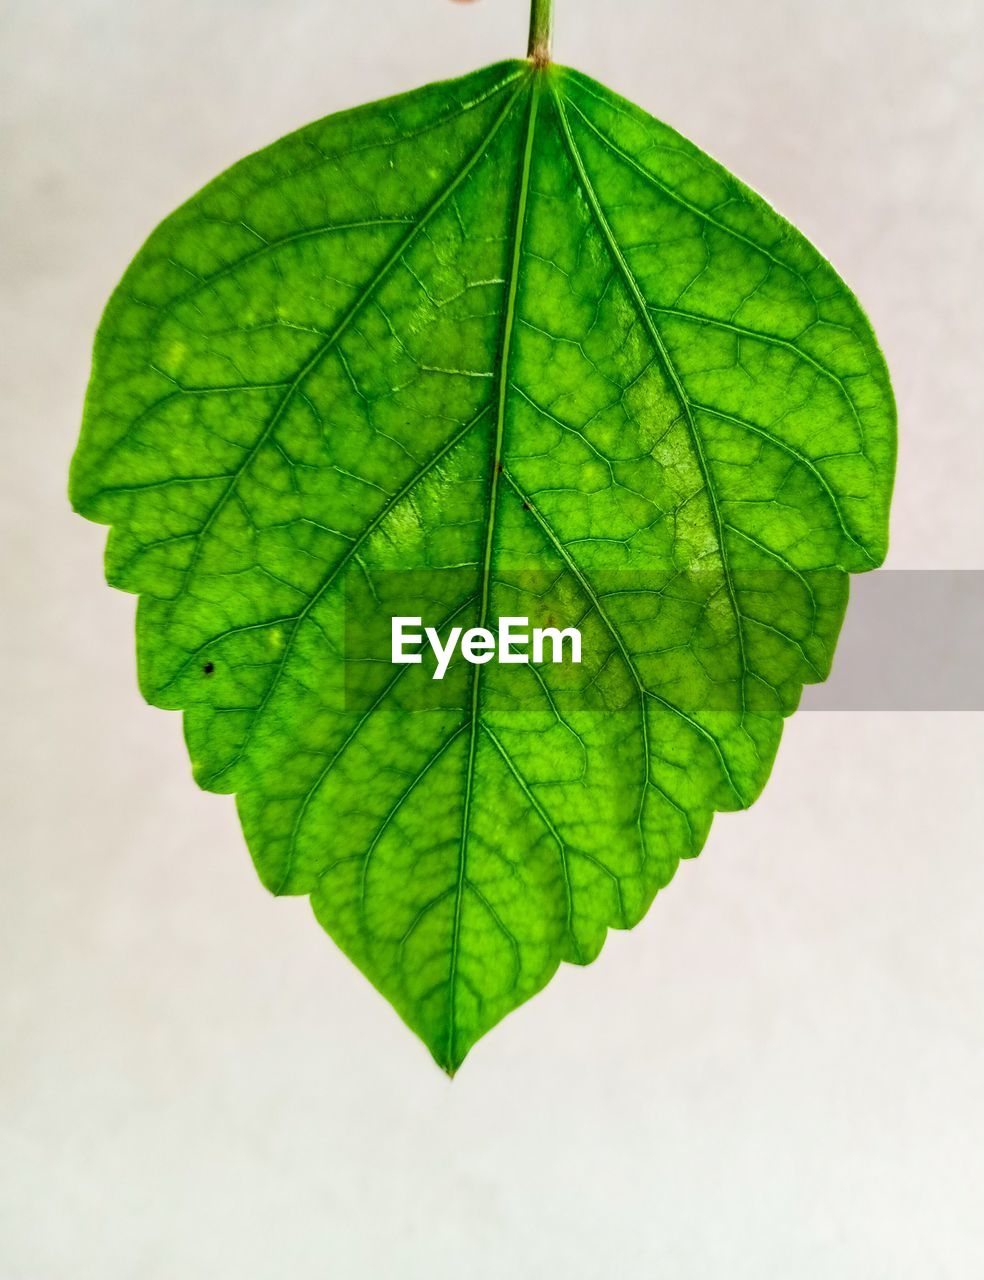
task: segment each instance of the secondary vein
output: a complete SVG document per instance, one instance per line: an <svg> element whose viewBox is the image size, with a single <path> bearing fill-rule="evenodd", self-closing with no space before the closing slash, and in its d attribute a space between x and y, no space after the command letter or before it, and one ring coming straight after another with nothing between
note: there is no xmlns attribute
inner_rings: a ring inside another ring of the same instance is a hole
<svg viewBox="0 0 984 1280"><path fill-rule="evenodd" d="M745 680L750 671L745 652L743 621L729 562L722 519L690 398L657 327L638 283L616 240L576 143L559 93L555 92L554 98L564 140L587 201L604 240L623 279L674 391L686 422L714 524L726 589L735 621L739 663L739 683L742 719L745 713Z"/></svg>
<svg viewBox="0 0 984 1280"><path fill-rule="evenodd" d="M368 283L348 307L325 340L308 359L288 384L272 415L212 508L199 533L199 539L183 578L182 589L186 586L196 566L208 531L265 443L271 436L293 399L305 381L337 343L389 273L401 259L409 247L480 161L512 110L521 90L522 85L512 93L487 133L445 186L433 199L377 270Z"/></svg>

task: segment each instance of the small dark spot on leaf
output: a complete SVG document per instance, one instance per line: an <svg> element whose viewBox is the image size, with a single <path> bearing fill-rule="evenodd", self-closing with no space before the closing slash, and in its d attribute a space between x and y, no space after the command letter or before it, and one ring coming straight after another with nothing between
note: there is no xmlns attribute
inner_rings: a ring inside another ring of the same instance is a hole
<svg viewBox="0 0 984 1280"><path fill-rule="evenodd" d="M524 501L522 505L524 510L530 510L530 506L528 502Z"/></svg>
<svg viewBox="0 0 984 1280"><path fill-rule="evenodd" d="M496 464L497 473L502 475L503 469L503 465L501 461Z"/></svg>
<svg viewBox="0 0 984 1280"><path fill-rule="evenodd" d="M203 671L205 675L210 675L215 671L214 663L208 660L203 667Z"/></svg>

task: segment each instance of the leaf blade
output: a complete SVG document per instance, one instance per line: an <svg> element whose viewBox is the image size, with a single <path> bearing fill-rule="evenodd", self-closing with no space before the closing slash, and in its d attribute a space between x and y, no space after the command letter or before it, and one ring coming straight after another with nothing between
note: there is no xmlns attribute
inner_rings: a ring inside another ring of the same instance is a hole
<svg viewBox="0 0 984 1280"><path fill-rule="evenodd" d="M125 276L101 326L71 491L77 510L113 526L106 554L109 581L137 593L141 688L151 702L184 710L188 746L200 785L234 793L257 872L271 891L310 894L317 918L452 1074L480 1035L547 983L561 961L590 963L611 927L632 927L685 858L699 853L714 811L747 806L760 791L803 684L826 676L846 602L848 576L883 557L894 454L894 409L885 366L864 314L827 262L769 207L680 136L575 71L512 62L319 122L234 167L161 225ZM583 668L453 666L440 687L421 668L391 668L352 644L351 619L386 618L422 595L443 629L518 615L584 628Z"/></svg>

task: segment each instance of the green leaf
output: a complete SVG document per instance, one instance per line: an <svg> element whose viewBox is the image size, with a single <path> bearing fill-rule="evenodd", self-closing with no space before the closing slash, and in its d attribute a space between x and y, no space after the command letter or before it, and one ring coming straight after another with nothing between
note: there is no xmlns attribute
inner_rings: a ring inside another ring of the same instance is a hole
<svg viewBox="0 0 984 1280"><path fill-rule="evenodd" d="M514 61L320 121L239 162L166 220L140 251L111 300L100 329L70 494L81 514L108 525L107 579L138 595L139 685L150 703L181 710L198 784L235 795L262 883L275 893L309 894L319 921L452 1073L484 1032L546 984L562 959L584 965L598 954L608 928L632 928L684 859L700 852L714 811L746 807L760 792L803 684L826 677L847 597L847 577L883 560L895 446L894 407L886 368L860 306L826 261L768 205L674 131L575 71ZM432 680L433 665L393 666L381 646L394 613L439 626L493 624L507 614L582 629L581 665L454 664L443 682Z"/></svg>

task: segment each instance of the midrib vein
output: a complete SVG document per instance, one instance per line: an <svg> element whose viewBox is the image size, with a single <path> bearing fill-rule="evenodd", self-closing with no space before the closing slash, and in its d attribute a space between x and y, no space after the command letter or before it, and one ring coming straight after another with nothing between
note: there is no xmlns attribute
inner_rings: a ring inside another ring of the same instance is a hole
<svg viewBox="0 0 984 1280"><path fill-rule="evenodd" d="M484 627L487 622L491 589L491 569L509 379L509 365L529 190L529 184L541 82L540 73L535 73L532 80L527 128L513 232L512 258L500 353L496 427L492 454L478 627ZM448 1036L445 1066L451 1072L454 1068L455 1010L456 984L463 894L467 878L467 845L469 834L479 718L482 664L474 664L472 676L469 741L452 931L449 982Z"/></svg>

